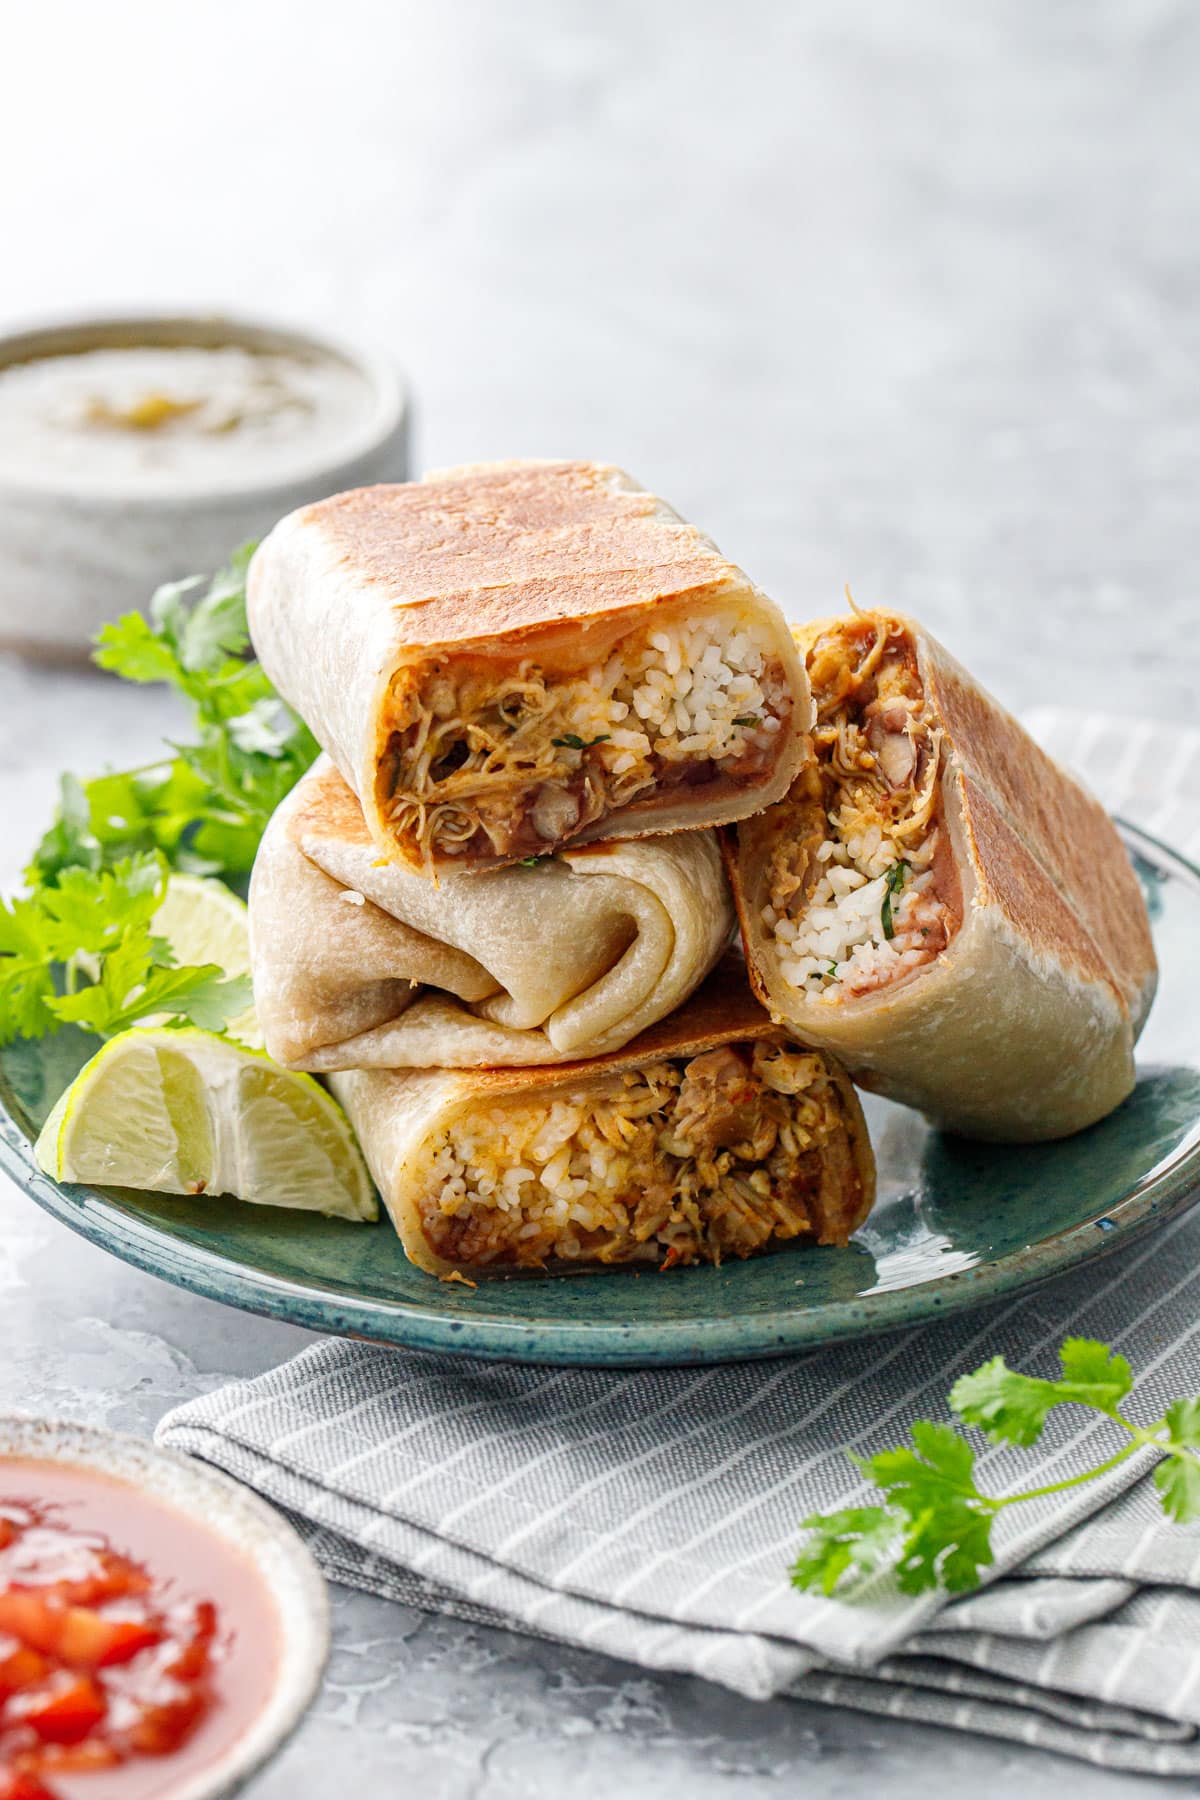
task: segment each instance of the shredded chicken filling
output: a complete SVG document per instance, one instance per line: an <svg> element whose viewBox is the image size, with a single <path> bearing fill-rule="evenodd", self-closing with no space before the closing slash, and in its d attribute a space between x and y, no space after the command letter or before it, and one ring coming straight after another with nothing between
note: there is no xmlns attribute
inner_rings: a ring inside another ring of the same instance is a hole
<svg viewBox="0 0 1200 1800"><path fill-rule="evenodd" d="M940 798L941 734L930 717L911 639L902 622L882 615L858 615L820 635L808 653L808 669L816 706L815 759L799 778L790 800L796 827L779 837L773 849L763 921L775 937L782 977L794 988L835 1005L894 983L934 960L946 947L956 926L953 881Z"/></svg>
<svg viewBox="0 0 1200 1800"><path fill-rule="evenodd" d="M434 1252L461 1267L542 1268L549 1263L656 1264L663 1268L747 1256L794 1239L843 1244L860 1217L863 1191L842 1099L820 1055L760 1042L729 1046L615 1077L606 1093L561 1093L543 1105L498 1105L458 1120L431 1157L424 1182L423 1227Z"/></svg>
<svg viewBox="0 0 1200 1800"><path fill-rule="evenodd" d="M543 854L623 807L697 785L754 786L767 780L792 703L782 663L750 629L724 633L719 619L654 629L620 643L605 661L583 670L555 672L528 658L501 673L480 658L443 658L399 672L392 682L387 747L380 768L381 797L397 839L429 865L433 857L492 858Z"/></svg>

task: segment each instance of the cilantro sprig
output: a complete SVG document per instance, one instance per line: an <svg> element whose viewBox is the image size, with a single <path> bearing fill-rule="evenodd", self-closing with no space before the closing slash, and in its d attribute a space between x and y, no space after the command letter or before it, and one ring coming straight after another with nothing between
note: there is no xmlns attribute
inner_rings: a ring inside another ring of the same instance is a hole
<svg viewBox="0 0 1200 1800"><path fill-rule="evenodd" d="M56 819L39 844L25 877L31 886L53 885L73 865L99 872L139 853L161 853L174 869L235 879L249 872L264 828L275 808L315 758L318 747L307 728L281 700L258 663L249 657L244 578L253 547L247 544L206 584L201 577L165 584L152 596L148 617L134 611L102 629L94 659L102 667L138 684L166 682L188 702L194 722L189 740L171 744L165 758L141 768L106 774L83 783L73 775L63 776Z"/></svg>
<svg viewBox="0 0 1200 1800"><path fill-rule="evenodd" d="M885 939L891 940L895 934L893 911L893 903L909 871L909 864L902 860L892 864L885 875L885 889L881 907L881 922Z"/></svg>
<svg viewBox="0 0 1200 1800"><path fill-rule="evenodd" d="M250 1003L250 982L244 977L228 979L215 963L178 967L170 945L151 931L153 916L164 898L169 872L163 856L139 854L100 872L76 865L62 869L55 884L0 903L0 1044L53 1034L64 1023L73 1023L106 1038L145 1018L162 1016L170 1023L190 1023L216 1032Z"/></svg>
<svg viewBox="0 0 1200 1800"><path fill-rule="evenodd" d="M170 945L151 928L172 870L237 879L249 871L267 820L317 755L316 740L282 701L249 651L244 579L253 546L245 546L209 581L193 578L159 587L145 616L133 611L101 631L94 661L135 684L166 682L188 703L192 730L155 763L82 781L72 774L62 776L58 809L25 874L27 892L0 906L0 1044L51 1034L68 1021L106 1038L148 1017L219 1031L251 1002L248 979L228 979L216 964L179 966Z"/></svg>
<svg viewBox="0 0 1200 1800"><path fill-rule="evenodd" d="M981 1430L992 1443L1036 1444L1051 1410L1062 1405L1079 1405L1102 1415L1125 1437L1119 1450L1090 1469L1059 1482L1002 1495L987 1494L976 1485L974 1448L956 1428L919 1419L911 1428L910 1444L852 1461L883 1494L885 1503L808 1516L801 1524L806 1535L790 1576L798 1588L851 1597L869 1578L891 1572L902 1593L917 1594L940 1586L953 1593L973 1589L994 1559L991 1537L993 1522L1008 1507L1078 1487L1116 1467L1142 1449L1153 1447L1161 1454L1152 1478L1165 1514L1177 1523L1200 1518L1200 1398L1177 1399L1151 1425L1139 1426L1125 1416L1120 1405L1134 1386L1129 1361L1099 1341L1070 1337L1060 1348L1061 1379L1045 1380L1013 1371L999 1355L956 1382L948 1401L964 1425Z"/></svg>

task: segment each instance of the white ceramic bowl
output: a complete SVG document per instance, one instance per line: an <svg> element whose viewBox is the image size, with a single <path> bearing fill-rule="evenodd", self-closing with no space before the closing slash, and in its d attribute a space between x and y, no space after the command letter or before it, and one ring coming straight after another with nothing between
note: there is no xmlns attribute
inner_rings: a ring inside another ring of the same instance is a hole
<svg viewBox="0 0 1200 1800"><path fill-rule="evenodd" d="M285 1519L250 1491L208 1466L130 1436L67 1422L17 1416L0 1416L0 1457L27 1458L92 1469L132 1484L225 1541L251 1562L272 1595L278 1612L280 1655L275 1681L265 1704L244 1732L214 1761L184 1777L172 1791L172 1800L220 1800L234 1793L281 1747L300 1721L319 1685L329 1649L329 1604L324 1580L305 1545Z"/></svg>
<svg viewBox="0 0 1200 1800"><path fill-rule="evenodd" d="M108 479L100 465L83 476L57 470L45 457L0 470L0 646L54 659L83 659L100 625L146 603L159 583L218 568L240 544L259 537L292 508L351 487L407 479L409 408L406 390L389 358L372 349L280 325L217 315L78 318L0 334L0 369L76 351L149 345L210 348L227 346L329 359L350 368L365 388L361 417L324 444L315 440L283 474L215 469L196 485L163 487L124 473Z"/></svg>

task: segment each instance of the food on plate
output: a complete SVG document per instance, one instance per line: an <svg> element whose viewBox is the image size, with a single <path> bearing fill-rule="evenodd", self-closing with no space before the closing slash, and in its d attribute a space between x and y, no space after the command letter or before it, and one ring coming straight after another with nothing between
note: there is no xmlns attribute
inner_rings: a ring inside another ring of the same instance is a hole
<svg viewBox="0 0 1200 1800"><path fill-rule="evenodd" d="M380 862L357 800L333 765L324 758L283 803L264 836L251 884L250 911L257 1010L270 1053L286 1065L316 1071L357 1067L458 1067L566 1062L619 1049L687 998L711 970L733 934L734 913L715 836L703 830L615 845L595 845L437 886L404 864Z"/></svg>
<svg viewBox="0 0 1200 1800"><path fill-rule="evenodd" d="M296 511L276 526L253 558L248 579L249 622L256 651L272 683L305 720L358 796L372 837L388 857L430 877L497 867L570 844L712 826L745 817L783 796L801 764L810 709L802 669L782 614L702 533L616 468L587 462L507 462L439 472L418 483L355 490Z"/></svg>
<svg viewBox="0 0 1200 1800"><path fill-rule="evenodd" d="M1036 747L1019 725L917 623L884 610L814 622L798 631L816 707L812 755L784 800L738 827L730 864L752 982L773 1015L808 1042L837 1053L860 1083L921 1110L946 1129L986 1138L1030 1141L1065 1136L1106 1115L1133 1089L1133 1047L1154 996L1156 967L1142 891L1114 825L1094 798Z"/></svg>
<svg viewBox="0 0 1200 1800"><path fill-rule="evenodd" d="M228 1194L247 1202L305 1210L357 1221L377 1217L376 1198L350 1125L336 1102L312 1077L282 1069L263 1054L211 1033L187 1028L135 1028L113 1038L91 1059L55 1105L36 1143L38 1165L55 1179L195 1196Z"/></svg>
<svg viewBox="0 0 1200 1800"><path fill-rule="evenodd" d="M83 1793L98 1774L100 1791L144 1798L188 1790L212 1760L240 1738L268 1703L280 1648L277 1612L266 1585L228 1543L123 1480L49 1459L0 1456L0 1795L6 1800L60 1800Z"/></svg>
<svg viewBox="0 0 1200 1800"><path fill-rule="evenodd" d="M714 1263L799 1244L844 1244L868 1213L874 1197L874 1163L853 1085L830 1057L792 1044L752 998L741 963L730 956L687 1003L618 1053L553 1069L348 1071L329 1078L353 1123L404 1248L416 1265L440 1276Z"/></svg>

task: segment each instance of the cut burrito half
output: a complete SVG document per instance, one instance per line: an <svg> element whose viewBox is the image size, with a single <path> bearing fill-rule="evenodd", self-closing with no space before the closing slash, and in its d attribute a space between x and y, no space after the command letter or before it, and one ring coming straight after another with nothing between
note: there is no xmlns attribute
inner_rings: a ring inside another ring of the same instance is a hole
<svg viewBox="0 0 1200 1800"><path fill-rule="evenodd" d="M1142 890L1114 826L1097 801L1035 746L1023 729L917 623L877 610L816 622L798 631L816 706L815 752L785 800L739 828L730 864L753 984L771 1011L805 1041L836 1051L860 1083L920 1109L945 1129L985 1138L1031 1141L1065 1136L1108 1114L1133 1088L1134 1045L1154 995L1156 967Z"/></svg>
<svg viewBox="0 0 1200 1800"><path fill-rule="evenodd" d="M276 687L304 718L358 796L371 834L386 855L428 876L498 867L573 842L619 839L736 821L783 796L802 761L809 709L801 665L782 614L703 534L616 468L584 462L513 462L450 470L417 483L359 489L298 510L278 524L257 552L248 577L249 615L255 650Z"/></svg>
<svg viewBox="0 0 1200 1800"><path fill-rule="evenodd" d="M617 1050L688 997L714 966L734 931L734 911L715 835L704 831L619 845L597 845L458 882L433 885L405 866L381 862L357 801L329 760L322 758L277 809L260 846L249 893L255 1007L270 1055L287 1066L317 1072L354 1067L460 1067L560 1063Z"/></svg>
<svg viewBox="0 0 1200 1800"><path fill-rule="evenodd" d="M346 1072L332 1076L409 1259L431 1274L561 1273L576 1269L711 1263L804 1244L841 1245L863 1221L874 1199L875 1167L855 1088L832 1059L789 1042L751 996L740 960L729 957L687 1004L614 1055L549 1070Z"/></svg>

